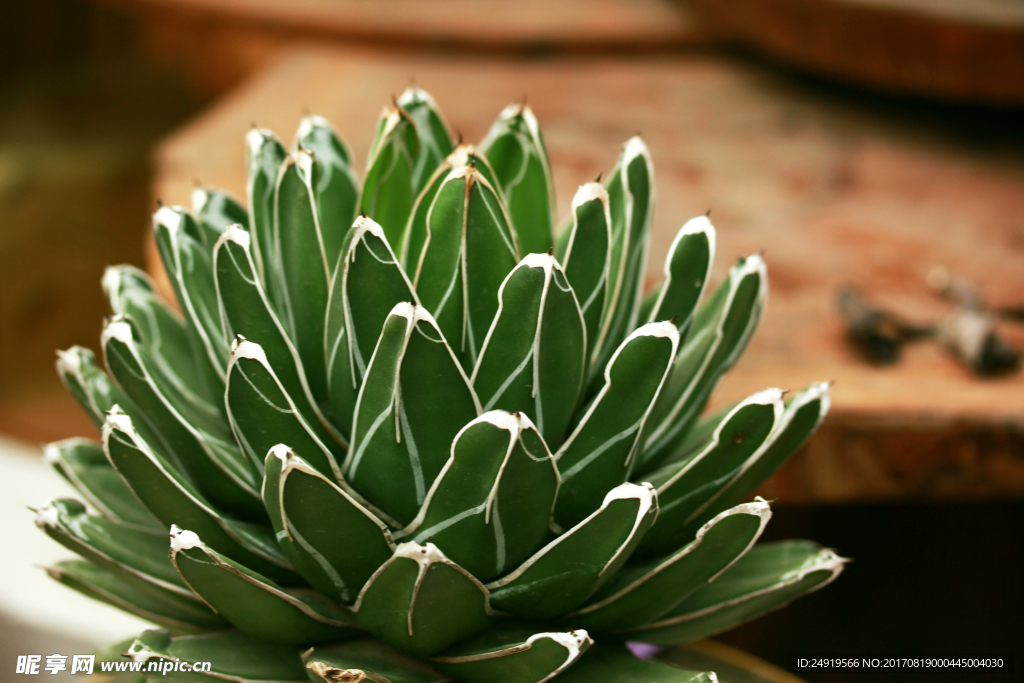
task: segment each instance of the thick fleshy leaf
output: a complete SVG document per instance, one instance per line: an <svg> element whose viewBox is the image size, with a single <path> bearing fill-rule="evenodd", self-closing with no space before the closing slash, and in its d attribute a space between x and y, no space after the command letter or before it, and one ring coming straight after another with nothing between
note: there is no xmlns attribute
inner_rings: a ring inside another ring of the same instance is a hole
<svg viewBox="0 0 1024 683"><path fill-rule="evenodd" d="M249 219L248 225L253 244L252 253L255 273L272 301L278 302L277 278L265 278L268 268L276 273L276 255L273 236L275 191L279 170L287 155L285 147L272 131L255 127L246 136L247 158L247 188Z"/></svg>
<svg viewBox="0 0 1024 683"><path fill-rule="evenodd" d="M552 509L559 483L557 467L537 429L525 414L491 410L465 426L455 438L450 458L434 483L417 517L401 535L420 544L435 543L452 560L483 581L498 577L521 563L539 547L549 532Z"/></svg>
<svg viewBox="0 0 1024 683"><path fill-rule="evenodd" d="M670 555L627 567L606 583L587 605L565 617L567 623L598 633L619 631L639 626L654 620L670 611L703 585L712 580L750 549L762 532L771 515L768 503L760 499L723 512L698 530L693 541Z"/></svg>
<svg viewBox="0 0 1024 683"><path fill-rule="evenodd" d="M296 137L296 148L312 152L318 171L314 174L317 179L315 196L324 249L328 266L333 269L338 259L345 234L355 218L359 191L359 183L351 163L352 155L343 139L324 118L317 116L305 116L300 123Z"/></svg>
<svg viewBox="0 0 1024 683"><path fill-rule="evenodd" d="M493 620L487 590L478 580L450 560L433 544L402 543L398 546L392 558L375 573L363 589L354 608L362 625L375 636L407 653L418 656L430 656L483 630Z"/></svg>
<svg viewBox="0 0 1024 683"><path fill-rule="evenodd" d="M781 390L768 389L750 396L735 407L720 424L704 448L685 461L670 464L645 476L658 490L660 510L659 518L650 532L641 543L638 553L645 555L668 553L690 541L695 530L693 523L716 499L724 487L744 470L748 461L755 460L769 447L775 430L781 420L784 408Z"/></svg>
<svg viewBox="0 0 1024 683"><path fill-rule="evenodd" d="M624 341L606 366L604 387L591 403L577 426L555 455L562 478L562 483L555 511L555 521L564 528L574 525L596 509L609 489L629 479L644 435L645 426L659 392L667 377L678 345L678 332L672 323L650 323L638 329Z"/></svg>
<svg viewBox="0 0 1024 683"><path fill-rule="evenodd" d="M155 241L165 269L186 320L187 328L198 356L206 359L205 371L223 378L227 357L227 343L221 323L210 252L203 243L202 231L194 219L181 207L164 207L155 212L153 219Z"/></svg>
<svg viewBox="0 0 1024 683"><path fill-rule="evenodd" d="M594 648L575 665L559 677L559 683L593 683L597 681L604 683L718 683L718 678L714 672L699 672L684 670L671 665L655 661L640 659L623 646L612 644L602 644Z"/></svg>
<svg viewBox="0 0 1024 683"><path fill-rule="evenodd" d="M713 226L705 215L690 220L680 229L670 247L664 266L664 278L652 307L649 321L675 320L681 336L685 339L698 304L706 288L714 257L716 233Z"/></svg>
<svg viewBox="0 0 1024 683"><path fill-rule="evenodd" d="M89 597L108 604L153 623L178 631L197 632L225 627L226 623L203 604L134 577L113 573L91 562L84 560L62 561L46 569L48 575L59 582Z"/></svg>
<svg viewBox="0 0 1024 683"><path fill-rule="evenodd" d="M765 446L754 453L743 465L717 492L715 498L688 523L681 533L686 537L713 516L745 499L762 483L766 480L807 440L824 418L830 406L829 387L828 383L814 383L799 393L789 403Z"/></svg>
<svg viewBox="0 0 1024 683"><path fill-rule="evenodd" d="M710 393L743 352L756 327L767 298L767 274L763 260L756 254L737 262L726 279L697 311L688 339L679 352L671 377L656 406L638 472L649 471L672 456L681 445L682 437L693 426L706 404Z"/></svg>
<svg viewBox="0 0 1024 683"><path fill-rule="evenodd" d="M638 325L649 242L648 238L654 207L654 178L653 167L647 147L638 136L626 141L615 167L606 181L611 221L611 245L606 306L598 338L592 345L592 377L596 379L619 344Z"/></svg>
<svg viewBox="0 0 1024 683"><path fill-rule="evenodd" d="M279 543L289 554L300 573L316 588L328 596L345 603L354 602L360 590L375 570L391 557L394 547L388 527L358 499L313 468L284 444L273 447L266 459L266 476L263 494Z"/></svg>
<svg viewBox="0 0 1024 683"><path fill-rule="evenodd" d="M385 108L379 120L376 136L369 153L366 173L358 205L360 214L373 218L383 229L389 243L400 244L402 234L408 221L417 192L414 186L414 165L419 149L416 126L411 116L401 108L394 106Z"/></svg>
<svg viewBox="0 0 1024 683"><path fill-rule="evenodd" d="M537 552L512 573L488 585L493 607L525 619L551 619L565 614L581 605L622 567L657 515L657 502L653 486L625 483L609 491L600 509Z"/></svg>
<svg viewBox="0 0 1024 683"><path fill-rule="evenodd" d="M359 635L359 630L352 615L346 610L308 589L285 590L270 579L207 547L195 532L171 526L170 559L175 568L187 584L217 613L247 635L274 643L294 645L341 640Z"/></svg>
<svg viewBox="0 0 1024 683"><path fill-rule="evenodd" d="M107 366L121 388L138 408L140 413L131 417L135 420L144 420L161 441L155 445L167 459L181 469L209 499L227 509L236 510L251 519L265 519L265 511L260 503L255 469L245 460L229 432L224 434L206 428L227 427L211 420L201 425L182 414L157 384L149 370L149 359L137 342L137 333L129 319L116 316L107 322L102 335L102 344Z"/></svg>
<svg viewBox="0 0 1024 683"><path fill-rule="evenodd" d="M566 277L577 296L586 325L588 344L595 345L599 337L601 321L606 302L611 248L611 223L608 192L598 183L592 182L581 186L574 197L572 205L572 225L567 232L567 241L564 251L560 255Z"/></svg>
<svg viewBox="0 0 1024 683"><path fill-rule="evenodd" d="M408 655L376 639L364 638L341 643L315 647L303 654L303 658L309 671L311 680L329 683L341 683L347 681L366 681L370 683L444 683L452 679L433 668L423 660Z"/></svg>
<svg viewBox="0 0 1024 683"><path fill-rule="evenodd" d="M553 245L553 224L555 208L554 188L546 148L537 120L529 106L521 103L510 105L503 110L479 147L490 163L497 177L510 217L524 254L547 252Z"/></svg>
<svg viewBox="0 0 1024 683"><path fill-rule="evenodd" d="M261 346L280 383L310 426L325 441L332 439L344 445L343 437L325 418L307 382L305 369L301 359L256 277L250 244L250 234L238 228L228 228L220 239L214 253L218 297L222 303L222 313L226 329L233 339L239 335Z"/></svg>
<svg viewBox="0 0 1024 683"><path fill-rule="evenodd" d="M234 683L276 683L305 681L306 677L298 651L293 647L274 644L252 638L234 630L175 637L166 631L152 630L143 632L126 652L132 661L142 663L144 672L160 672L160 680L170 683L216 683L227 681ZM210 663L209 672L182 671L179 663L193 664L197 662Z"/></svg>
<svg viewBox="0 0 1024 683"><path fill-rule="evenodd" d="M103 428L103 446L109 460L138 498L166 528L174 524L199 531L212 547L278 580L291 583L297 579L268 528L228 518L213 508L199 492L143 441L135 430L130 419L115 406L111 411Z"/></svg>
<svg viewBox="0 0 1024 683"><path fill-rule="evenodd" d="M585 630L563 632L538 632L534 626L505 621L433 658L432 662L443 671L466 683L542 683L553 678L577 661L593 643Z"/></svg>
<svg viewBox="0 0 1024 683"><path fill-rule="evenodd" d="M578 398L586 372L586 330L576 297L557 261L548 254L529 254L511 271L499 289L499 308L484 343L471 380L485 410L497 408L511 412L523 411L531 417L547 443L559 444L563 439Z"/></svg>
<svg viewBox="0 0 1024 683"><path fill-rule="evenodd" d="M446 123L436 103L430 94L414 85L404 91L397 101L398 106L411 116L415 124L419 143L412 174L414 196L418 196L425 187L434 171L453 150L453 143Z"/></svg>
<svg viewBox="0 0 1024 683"><path fill-rule="evenodd" d="M54 540L99 566L117 575L128 575L190 599L197 599L187 588L168 561L166 549L167 539L166 530L133 528L112 520L88 514L84 504L72 499L55 499L36 511L36 525Z"/></svg>
<svg viewBox="0 0 1024 683"><path fill-rule="evenodd" d="M80 438L72 438L48 444L43 448L44 460L54 468L79 491L93 509L110 519L135 528L163 530L163 526L138 500L111 465L98 442Z"/></svg>
<svg viewBox="0 0 1024 683"><path fill-rule="evenodd" d="M666 616L657 621L623 634L627 639L663 645L681 644L714 635L765 613L784 606L794 599L827 585L841 573L846 560L810 541L783 541L757 545L714 581L694 593Z"/></svg>
<svg viewBox="0 0 1024 683"><path fill-rule="evenodd" d="M316 192L315 161L311 153L300 150L285 160L278 177L275 198L274 246L278 259L276 274L280 279L281 306L278 310L280 319L296 347L313 397L322 404L327 400L324 359L324 333L330 282L330 273L321 224L318 217Z"/></svg>
<svg viewBox="0 0 1024 683"><path fill-rule="evenodd" d="M432 317L423 307L407 303L395 305L384 325L357 402L352 444L344 468L345 477L373 503L402 524L407 524L415 517L431 485L448 460L453 439L462 427L481 413L475 393Z"/></svg>
<svg viewBox="0 0 1024 683"><path fill-rule="evenodd" d="M89 348L74 346L66 350L57 351L56 369L64 385L80 405L97 428L101 428L107 411L114 405L127 405L128 400L124 393L96 363L94 354Z"/></svg>
<svg viewBox="0 0 1024 683"><path fill-rule="evenodd" d="M446 337L461 356L465 367L473 368L487 332L498 308L498 291L506 275L520 261L520 252L498 193L473 165L451 170L439 189L428 214L428 235L416 271L414 283L421 302L433 313Z"/></svg>
<svg viewBox="0 0 1024 683"><path fill-rule="evenodd" d="M193 212L202 230L204 244L211 255L214 246L221 233L230 225L239 224L248 229L249 225L249 215L247 210L239 201L223 190L200 187L196 187L192 193L192 204Z"/></svg>

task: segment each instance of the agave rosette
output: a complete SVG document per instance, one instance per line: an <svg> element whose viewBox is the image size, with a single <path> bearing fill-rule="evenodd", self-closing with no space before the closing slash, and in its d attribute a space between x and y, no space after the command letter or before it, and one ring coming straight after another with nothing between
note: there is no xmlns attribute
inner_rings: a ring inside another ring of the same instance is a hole
<svg viewBox="0 0 1024 683"><path fill-rule="evenodd" d="M781 390L763 390L718 415L700 418L712 390L741 354L765 306L766 268L758 254L740 260L702 303L714 254L715 230L706 216L686 222L671 245L660 284L645 297L643 286L654 200L652 161L640 137L628 140L606 182L583 184L556 239L553 185L543 137L528 106L510 105L480 145L455 144L431 96L413 87L382 114L361 184L347 146L323 118L306 117L291 152L268 130L248 133L248 206L217 190L197 189L192 210L162 206L154 217L155 239L178 304L163 302L147 274L126 265L109 269L102 279L112 310L101 338L106 371L80 346L59 353L59 374L102 432L102 443L75 438L47 446L47 458L85 500L55 499L37 512L37 523L46 533L83 557L48 570L60 582L157 624L127 648L134 659L211 661L212 672L167 673L182 680L478 682L714 680L714 675L634 658L623 641L675 645L717 633L827 584L842 570L842 559L810 542L756 543L771 514L768 503L749 495L812 433L828 409L828 386L814 384L785 402Z"/></svg>

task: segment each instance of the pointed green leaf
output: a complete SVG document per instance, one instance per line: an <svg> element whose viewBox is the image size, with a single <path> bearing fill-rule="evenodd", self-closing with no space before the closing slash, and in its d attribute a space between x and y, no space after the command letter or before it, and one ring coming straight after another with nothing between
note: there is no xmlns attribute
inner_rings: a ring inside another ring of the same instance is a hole
<svg viewBox="0 0 1024 683"><path fill-rule="evenodd" d="M578 398L586 372L586 330L576 297L556 259L546 254L529 254L511 271L499 289L499 308L484 343L472 380L484 410L498 408L511 412L523 411L532 418L547 443L559 444L563 439Z"/></svg>
<svg viewBox="0 0 1024 683"><path fill-rule="evenodd" d="M310 426L325 443L332 439L344 445L342 435L327 421L314 398L306 377L304 365L256 277L250 244L250 234L239 228L228 228L221 237L214 252L218 296L222 304L222 313L226 329L233 339L239 335L261 346L280 383Z"/></svg>
<svg viewBox="0 0 1024 683"><path fill-rule="evenodd" d="M204 497L145 442L134 429L131 419L116 407L111 411L103 428L103 446L109 460L138 498L167 528L174 524L198 530L212 547L276 579L288 582L297 578L279 549L270 530L265 527L228 518L210 506Z"/></svg>
<svg viewBox="0 0 1024 683"><path fill-rule="evenodd" d="M417 156L419 146L415 124L411 116L402 109L393 106L385 108L378 123L377 134L370 150L364 182L358 205L360 213L374 219L383 229L389 243L399 244L417 194L414 185L414 161Z"/></svg>
<svg viewBox="0 0 1024 683"><path fill-rule="evenodd" d="M116 575L91 562L84 560L61 561L46 569L48 575L59 582L89 597L113 606L153 623L178 631L196 632L225 627L225 622L204 605L143 580L121 574Z"/></svg>
<svg viewBox="0 0 1024 683"><path fill-rule="evenodd" d="M397 105L403 109L414 120L419 144L412 172L412 182L415 197L423 190L434 171L453 150L453 143L446 123L436 103L430 94L414 85L404 91L397 101Z"/></svg>
<svg viewBox="0 0 1024 683"><path fill-rule="evenodd" d="M345 477L373 503L404 525L412 520L425 500L427 491L448 460L452 442L462 427L481 413L475 393L432 317L423 307L401 302L393 308L385 323L370 363L356 406L352 445L344 466Z"/></svg>
<svg viewBox="0 0 1024 683"><path fill-rule="evenodd" d="M311 674L310 679L314 681L321 680L327 683L339 683L345 681L366 681L370 683L444 683L452 679L435 670L424 661L408 655L372 638L365 638L324 646L318 646L303 654L304 661Z"/></svg>
<svg viewBox="0 0 1024 683"><path fill-rule="evenodd" d="M476 578L451 561L432 543L422 546L411 542L398 545L392 558L377 570L364 587L354 607L361 624L375 636L406 653L418 656L429 656L473 635L487 626L493 620L487 590Z"/></svg>
<svg viewBox="0 0 1024 683"><path fill-rule="evenodd" d="M554 188L547 151L537 120L529 106L521 103L510 105L503 110L479 147L492 166L498 179L515 231L524 254L547 252L553 245L553 224L555 208Z"/></svg>
<svg viewBox="0 0 1024 683"><path fill-rule="evenodd" d="M236 199L225 191L211 188L197 187L192 192L193 212L203 232L203 241L210 255L220 235L229 225L239 224L248 229L249 225L249 217L247 209Z"/></svg>
<svg viewBox="0 0 1024 683"><path fill-rule="evenodd" d="M593 644L586 631L580 630L568 632L537 632L533 626L511 622L501 622L481 634L446 651L432 660L437 667L466 683L542 683L553 678L576 662Z"/></svg>
<svg viewBox="0 0 1024 683"><path fill-rule="evenodd" d="M428 235L416 271L414 282L421 301L434 315L442 331L462 358L465 367L473 367L498 305L497 293L506 275L520 261L519 250L500 199L494 189L474 167L468 166L452 170L442 184L432 204L428 217Z"/></svg>
<svg viewBox="0 0 1024 683"><path fill-rule="evenodd" d="M488 585L493 607L525 619L549 619L563 615L581 605L623 566L657 515L656 494L651 486L625 483L609 491L600 509L540 550L512 573Z"/></svg>
<svg viewBox="0 0 1024 683"><path fill-rule="evenodd" d="M567 242L564 251L560 255L566 277L576 293L586 325L588 344L596 345L600 331L600 325L606 302L611 248L611 223L608 193L600 184L595 182L582 185L573 199L572 208L573 224L567 232Z"/></svg>
<svg viewBox="0 0 1024 683"><path fill-rule="evenodd" d="M285 590L268 578L222 555L206 546L196 533L171 526L170 559L175 568L188 585L217 613L245 634L274 643L296 645L345 639L358 635L358 627L348 611L308 589Z"/></svg>
<svg viewBox="0 0 1024 683"><path fill-rule="evenodd" d="M92 508L109 519L140 529L163 529L163 527L139 501L111 465L98 442L80 438L71 438L46 445L43 450L45 461L53 467L80 492Z"/></svg>
<svg viewBox="0 0 1024 683"><path fill-rule="evenodd" d="M807 541L784 541L757 545L714 581L700 589L660 620L628 632L624 635L631 640L664 645L682 644L714 635L768 612L782 607L796 598L825 586L840 574L846 561L829 550Z"/></svg>
<svg viewBox="0 0 1024 683"><path fill-rule="evenodd" d="M675 320L681 336L685 339L699 301L706 287L714 257L716 231L706 216L700 216L689 221L680 229L670 247L664 268L664 278L653 306L648 321Z"/></svg>
<svg viewBox="0 0 1024 683"><path fill-rule="evenodd" d="M574 525L596 509L608 490L629 478L644 434L645 426L657 396L668 375L678 344L678 332L672 323L650 323L638 329L624 341L606 366L604 387L591 403L577 426L555 455L563 481L555 508L555 521L564 528Z"/></svg>
<svg viewBox="0 0 1024 683"><path fill-rule="evenodd" d="M296 138L297 148L313 153L317 167L317 182L315 195L322 238L328 266L333 269L338 260L345 234L355 218L359 191L359 183L351 163L352 156L345 142L324 118L317 116L305 116L300 123Z"/></svg>
<svg viewBox="0 0 1024 683"><path fill-rule="evenodd" d="M565 617L567 623L599 633L633 628L654 620L670 611L701 586L712 580L750 549L762 532L771 515L769 505L761 499L724 511L698 530L694 540L673 554L627 567L606 583L587 605Z"/></svg>
<svg viewBox="0 0 1024 683"><path fill-rule="evenodd" d="M451 457L435 481L417 517L401 535L420 544L433 541L452 560L483 581L498 577L521 563L537 549L548 534L552 509L559 482L557 467L537 429L524 414L492 410L466 425L455 438Z"/></svg>
<svg viewBox="0 0 1024 683"><path fill-rule="evenodd" d="M253 244L252 253L254 264L254 272L267 292L270 300L278 302L277 277L266 278L268 270L272 271L277 260L273 236L275 190L279 171L287 155L285 148L272 131L255 127L246 134L247 160L247 189L249 218L248 225Z"/></svg>
<svg viewBox="0 0 1024 683"><path fill-rule="evenodd" d="M313 586L328 596L345 603L354 602L360 591L373 572L391 557L394 547L388 527L356 497L311 467L284 444L273 447L266 458L265 504L270 511L278 541L290 554L297 568Z"/></svg>
<svg viewBox="0 0 1024 683"><path fill-rule="evenodd" d="M638 325L649 242L648 238L654 207L654 176L653 167L647 147L638 136L626 142L618 160L606 183L608 193L611 224L611 246L607 301L599 335L592 347L592 376L596 378L622 340Z"/></svg>
<svg viewBox="0 0 1024 683"><path fill-rule="evenodd" d="M171 683L275 683L307 681L298 651L293 647L274 644L252 638L234 630L175 637L166 631L150 630L143 633L134 641L127 653L133 662L142 663L144 672L160 672L159 680ZM206 672L182 671L184 663L200 663L210 663L210 670Z"/></svg>
<svg viewBox="0 0 1024 683"><path fill-rule="evenodd" d="M638 553L645 555L668 553L690 541L695 530L692 523L716 501L723 488L740 474L751 460L756 460L771 443L772 436L783 415L782 391L775 389L768 389L750 396L735 407L720 424L704 448L685 461L668 465L645 476L658 490L660 510L659 518L638 549Z"/></svg>
<svg viewBox="0 0 1024 683"><path fill-rule="evenodd" d="M764 307L767 296L767 275L764 262L757 254L739 261L730 271L729 276L697 311L688 339L679 352L671 377L656 406L638 472L646 472L673 456L681 444L682 438L698 418L715 386L741 355L753 333Z"/></svg>
<svg viewBox="0 0 1024 683"><path fill-rule="evenodd" d="M594 648L575 665L559 677L559 683L624 683L718 683L718 677L712 672L699 672L684 670L669 664L638 658L621 645L611 644L602 644Z"/></svg>
<svg viewBox="0 0 1024 683"><path fill-rule="evenodd" d="M101 428L105 419L105 414L114 405L126 406L130 403L124 393L96 363L94 354L89 348L74 346L69 349L57 352L58 359L56 363L57 372L65 386L80 405L97 428Z"/></svg>

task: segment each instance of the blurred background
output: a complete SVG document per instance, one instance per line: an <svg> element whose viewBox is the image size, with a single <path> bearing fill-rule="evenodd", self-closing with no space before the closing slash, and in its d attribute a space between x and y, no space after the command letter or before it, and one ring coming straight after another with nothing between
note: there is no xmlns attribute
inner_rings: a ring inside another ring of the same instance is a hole
<svg viewBox="0 0 1024 683"><path fill-rule="evenodd" d="M810 537L855 560L837 582L781 611L718 637L810 681L866 681L866 672L796 670L796 656L1014 656L1022 650L1024 538L1024 389L1018 351L1024 343L1024 10L1020 0L568 0L563 2L480 0L40 0L0 3L0 544L0 681L13 681L16 654L79 653L139 630L140 624L51 584L37 567L67 554L36 530L25 507L64 491L42 462L38 444L75 435L96 436L53 372L54 350L76 344L97 348L105 302L98 281L106 264L131 263L155 272L148 234L155 201L187 205L196 182L244 194L244 133L254 121L288 140L306 110L329 117L364 161L379 108L413 81L434 95L454 129L478 141L505 103L527 97L545 131L563 215L577 186L612 167L621 143L639 130L653 151L658 195L650 277L682 222L709 209L719 232L716 280L738 256L765 249L772 291L761 329L714 399L720 404L772 385L796 390L814 380L835 380L833 411L819 433L761 491L777 503L765 538ZM1014 672L874 671L874 681L1010 681L1024 669L1018 654Z"/></svg>

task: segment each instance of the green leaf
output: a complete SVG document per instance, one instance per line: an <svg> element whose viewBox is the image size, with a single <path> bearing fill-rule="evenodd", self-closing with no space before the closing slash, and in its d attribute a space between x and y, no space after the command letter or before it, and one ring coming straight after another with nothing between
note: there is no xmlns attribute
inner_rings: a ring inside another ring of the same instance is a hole
<svg viewBox="0 0 1024 683"><path fill-rule="evenodd" d="M189 636L175 637L165 631L150 630L141 634L130 647L127 654L133 662L142 662L144 671L149 673L160 672L159 680L171 683L220 683L227 681L234 683L278 683L288 681L305 681L306 677L298 651L293 647L278 645L255 639L233 630ZM210 672L181 671L180 662L189 664L202 662L210 664Z"/></svg>
<svg viewBox="0 0 1024 683"><path fill-rule="evenodd" d="M512 573L488 585L493 607L525 619L549 619L564 615L582 604L623 566L657 515L656 495L652 486L625 483L609 491L600 509L537 552Z"/></svg>
<svg viewBox="0 0 1024 683"><path fill-rule="evenodd" d="M664 268L664 278L647 322L670 320L675 320L682 339L685 339L698 304L705 290L714 258L716 231L705 215L690 220L680 229L670 247Z"/></svg>
<svg viewBox="0 0 1024 683"><path fill-rule="evenodd" d="M688 523L681 533L686 537L708 519L743 500L772 475L809 437L825 417L830 405L829 383L814 383L802 391L790 402L764 447L760 449L745 462L739 472L720 488L714 499Z"/></svg>
<svg viewBox="0 0 1024 683"><path fill-rule="evenodd" d="M499 196L481 173L471 166L454 169L448 174L432 203L429 214L427 239L418 264L414 281L420 300L434 315L442 331L462 358L464 367L474 367L488 329L498 309L498 291L506 275L520 260L520 253Z"/></svg>
<svg viewBox="0 0 1024 683"><path fill-rule="evenodd" d="M356 406L352 445L344 465L345 477L372 502L404 525L414 518L426 497L427 491L447 461L453 439L462 427L480 413L479 404L469 382L433 319L424 307L402 302L393 308L385 323L367 371Z"/></svg>
<svg viewBox="0 0 1024 683"><path fill-rule="evenodd" d="M131 402L124 393L96 363L94 354L89 348L74 346L66 350L57 352L58 359L56 363L57 372L65 386L80 405L98 429L102 428L107 412L116 404L132 410Z"/></svg>
<svg viewBox="0 0 1024 683"><path fill-rule="evenodd" d="M174 524L199 531L212 547L278 580L292 582L297 579L277 545L271 532L265 527L228 518L210 506L206 499L143 440L134 429L131 419L116 407L111 411L103 428L103 446L109 460L136 496L166 528Z"/></svg>
<svg viewBox="0 0 1024 683"><path fill-rule="evenodd" d="M770 446L772 436L783 415L782 391L776 389L767 389L752 395L737 405L722 421L705 447L685 461L670 464L645 476L658 490L660 510L659 518L638 549L638 553L646 555L668 553L690 540L695 529L693 524L715 501L725 486L743 471L749 461L756 460L763 451Z"/></svg>
<svg viewBox="0 0 1024 683"><path fill-rule="evenodd" d="M558 444L562 442L580 392L586 371L586 330L576 297L557 261L547 254L529 254L509 273L498 292L499 308L481 350L472 381L484 409L500 408L509 412L525 412L532 418L547 443Z"/></svg>
<svg viewBox="0 0 1024 683"><path fill-rule="evenodd" d="M717 683L718 679L713 672L699 672L683 670L669 664L641 659L635 656L623 646L614 644L602 644L594 648L576 664L558 678L558 683L591 683L598 681L605 683Z"/></svg>
<svg viewBox="0 0 1024 683"><path fill-rule="evenodd" d="M555 521L564 528L574 525L596 509L608 490L630 478L644 433L645 426L657 396L668 375L678 344L678 332L672 323L650 323L638 329L624 341L606 366L604 387L591 403L577 426L555 455L562 478L562 484L556 504Z"/></svg>
<svg viewBox="0 0 1024 683"><path fill-rule="evenodd" d="M278 281L276 277L266 278L267 272L273 269L277 260L273 236L275 191L279 170L287 155L285 148L272 131L253 127L246 136L247 158L247 189L249 218L248 225L253 243L254 272L272 301L279 301Z"/></svg>
<svg viewBox="0 0 1024 683"><path fill-rule="evenodd" d="M626 567L605 584L586 606L568 615L564 621L593 632L613 632L640 626L667 613L707 582L711 581L752 547L772 515L768 503L759 499L723 512L699 529L694 540L670 555Z"/></svg>
<svg viewBox="0 0 1024 683"><path fill-rule="evenodd" d="M588 343L592 346L597 343L600 332L600 326L606 302L611 248L611 222L608 193L598 182L582 184L573 199L572 208L573 224L566 234L567 240L565 248L560 255L566 277L577 296L586 325Z"/></svg>
<svg viewBox="0 0 1024 683"><path fill-rule="evenodd" d="M157 519L142 505L110 464L100 444L91 440L79 438L71 438L46 445L43 450L45 461L52 466L81 493L91 507L109 519L140 529L164 529Z"/></svg>
<svg viewBox="0 0 1024 683"><path fill-rule="evenodd" d="M311 673L310 679L314 681L321 680L327 683L337 683L345 681L367 681L371 683L444 683L452 679L435 670L422 660L412 657L373 638L364 638L331 645L314 647L302 656Z"/></svg>
<svg viewBox="0 0 1024 683"><path fill-rule="evenodd" d="M249 230L249 217L247 209L236 199L225 191L211 188L197 187L192 192L193 212L203 232L203 241L207 250L211 255L214 246L221 233L230 225L239 224Z"/></svg>
<svg viewBox="0 0 1024 683"><path fill-rule="evenodd" d="M364 182L358 205L360 213L374 219L383 229L389 243L399 245L417 193L414 184L414 165L419 146L416 126L411 116L399 107L394 106L385 108L378 123L377 133L370 150Z"/></svg>
<svg viewBox="0 0 1024 683"><path fill-rule="evenodd" d="M529 106L521 103L510 105L503 110L479 147L490 163L498 179L515 231L524 254L547 252L553 245L553 220L555 209L554 187L546 148L537 120Z"/></svg>
<svg viewBox="0 0 1024 683"><path fill-rule="evenodd" d="M256 277L250 244L250 234L238 228L230 228L221 236L214 253L218 297L222 304L222 313L226 329L233 339L239 335L261 346L278 379L309 425L326 441L333 440L344 446L344 438L325 418L308 384L303 363Z"/></svg>
<svg viewBox="0 0 1024 683"><path fill-rule="evenodd" d="M202 604L143 580L121 574L116 575L91 562L84 560L59 561L55 566L45 568L48 575L55 580L89 597L117 608L151 622L176 631L196 632L225 627L225 622Z"/></svg>
<svg viewBox="0 0 1024 683"><path fill-rule="evenodd" d="M688 339L679 352L671 377L656 406L638 472L646 472L672 457L681 445L682 438L697 420L715 386L741 355L753 333L764 307L767 296L767 275L764 261L757 255L752 255L734 265L727 279L697 311Z"/></svg>
<svg viewBox="0 0 1024 683"><path fill-rule="evenodd" d="M559 477L555 463L538 431L525 414L491 411L471 422L459 432L452 447L452 455L433 484L417 517L400 535L421 544L432 542L442 549L450 559L483 581L498 577L521 563L540 546L548 533Z"/></svg>
<svg viewBox="0 0 1024 683"><path fill-rule="evenodd" d="M343 139L323 117L309 115L303 118L298 129L296 142L298 149L310 151L316 160L317 171L314 175L317 179L315 196L324 249L328 266L333 269L338 260L345 234L355 219L359 190L359 182L351 163L352 155Z"/></svg>
<svg viewBox="0 0 1024 683"><path fill-rule="evenodd" d="M418 656L429 656L473 635L487 626L493 620L487 590L477 579L447 558L434 544L403 543L398 546L392 558L376 572L362 590L354 608L362 625L380 639L406 653Z"/></svg>
<svg viewBox="0 0 1024 683"><path fill-rule="evenodd" d="M391 557L394 547L388 527L356 497L313 468L284 444L273 447L266 457L266 477L264 487L264 501L270 513L278 541L289 554L297 568L312 585L323 593L342 602L351 603L374 571Z"/></svg>
<svg viewBox="0 0 1024 683"><path fill-rule="evenodd" d="M137 343L136 331L130 321L121 315L107 321L101 339L107 366L114 378L140 411L131 418L146 421L149 427L160 439L157 446L168 460L182 470L215 503L244 514L250 519L266 519L265 511L260 503L255 471L245 460L225 426L211 422L200 425L181 414L154 380L150 370L147 356ZM218 433L203 427L222 427Z"/></svg>
<svg viewBox="0 0 1024 683"><path fill-rule="evenodd" d="M694 593L659 621L629 631L625 634L628 639L663 645L682 644L714 635L768 612L783 607L795 598L825 586L840 574L846 561L829 550L807 541L784 541L757 545L714 581Z"/></svg>
<svg viewBox="0 0 1024 683"><path fill-rule="evenodd" d="M466 683L542 683L556 676L577 661L593 644L586 631L556 632L537 632L535 627L505 621L498 624L479 635L452 648L431 660L439 669Z"/></svg>
<svg viewBox="0 0 1024 683"><path fill-rule="evenodd" d="M192 346L208 364L205 371L222 378L226 368L227 342L221 322L210 254L202 242L202 232L195 220L181 207L164 207L156 212L153 219L155 240L165 269L186 320L187 328L192 340Z"/></svg>
<svg viewBox="0 0 1024 683"><path fill-rule="evenodd" d="M626 142L615 167L606 181L611 221L611 244L607 301L599 335L591 347L592 360L591 375L596 378L621 342L638 324L649 243L648 239L654 207L654 176L653 167L647 147L639 137L634 137Z"/></svg>
<svg viewBox="0 0 1024 683"><path fill-rule="evenodd" d="M423 190L435 169L452 153L453 143L446 123L436 103L430 94L414 85L404 91L397 101L397 105L403 109L414 121L419 144L412 172L414 196L418 195Z"/></svg>
<svg viewBox="0 0 1024 683"><path fill-rule="evenodd" d="M311 425L298 410L271 366L261 345L239 338L234 343L228 368L226 398L227 409L235 437L255 466L262 472L267 452L276 444L286 442L305 453L308 461L320 471L336 480L341 478L340 462L341 448L317 425Z"/></svg>
<svg viewBox="0 0 1024 683"><path fill-rule="evenodd" d="M273 643L300 645L355 637L359 632L354 620L348 611L308 589L285 590L268 578L222 555L206 546L196 533L171 526L170 559L176 570L192 589L221 616L247 635Z"/></svg>

